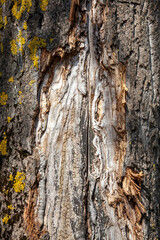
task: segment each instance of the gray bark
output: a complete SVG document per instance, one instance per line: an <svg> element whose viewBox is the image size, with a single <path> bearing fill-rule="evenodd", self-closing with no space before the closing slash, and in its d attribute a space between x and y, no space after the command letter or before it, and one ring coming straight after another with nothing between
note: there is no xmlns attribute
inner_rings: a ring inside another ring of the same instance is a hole
<svg viewBox="0 0 160 240"><path fill-rule="evenodd" d="M1 55L0 109L1 113L0 166L0 211L1 215L0 234L1 239L27 240L31 239L72 240L82 240L86 239L95 240L137 240L141 239L152 240L160 239L160 229L159 158L159 83L160 67L159 62L160 48L159 41L160 25L160 6L159 1L139 0L79 0L32 1L20 2L7 0L2 2L2 9L0 13Z"/></svg>

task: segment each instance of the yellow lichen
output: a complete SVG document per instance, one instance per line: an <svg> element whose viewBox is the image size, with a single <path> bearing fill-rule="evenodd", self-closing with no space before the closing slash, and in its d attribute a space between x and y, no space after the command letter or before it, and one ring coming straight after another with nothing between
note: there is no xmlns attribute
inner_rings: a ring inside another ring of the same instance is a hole
<svg viewBox="0 0 160 240"><path fill-rule="evenodd" d="M27 9L28 13L29 12L32 5L32 1L30 0L13 0L14 2L14 6L12 8L12 13L16 18L17 19L19 20L21 17L23 12Z"/></svg>
<svg viewBox="0 0 160 240"><path fill-rule="evenodd" d="M3 28L4 24L3 21L2 12L2 8L0 8L0 29Z"/></svg>
<svg viewBox="0 0 160 240"><path fill-rule="evenodd" d="M19 49L17 49L17 46L16 41L14 38L11 42L10 40L11 50L13 55L17 55L18 50L23 53L23 45L25 44L25 40L22 36L22 33L20 29L18 36L17 34L17 40L19 47Z"/></svg>
<svg viewBox="0 0 160 240"><path fill-rule="evenodd" d="M0 72L0 77L2 77L2 72Z"/></svg>
<svg viewBox="0 0 160 240"><path fill-rule="evenodd" d="M14 82L13 75L8 81L10 82Z"/></svg>
<svg viewBox="0 0 160 240"><path fill-rule="evenodd" d="M29 43L28 48L29 46L30 52L31 52L30 57L33 62L33 66L35 66L38 70L38 64L39 56L36 56L38 48L39 47L41 48L46 46L46 44L45 40L40 38L39 40L39 38L35 36L33 40Z"/></svg>
<svg viewBox="0 0 160 240"><path fill-rule="evenodd" d="M17 39L18 37L17 42L19 43L20 47L19 46L19 51L23 53L23 45L25 44L25 40L22 36L22 33L20 29L18 36L17 34Z"/></svg>
<svg viewBox="0 0 160 240"><path fill-rule="evenodd" d="M11 49L11 51L13 55L17 55L17 48L16 41L13 39L14 40L10 41Z"/></svg>
<svg viewBox="0 0 160 240"><path fill-rule="evenodd" d="M156 165L154 163L153 165L153 169L155 172L156 169Z"/></svg>
<svg viewBox="0 0 160 240"><path fill-rule="evenodd" d="M6 135L2 141L1 140L0 147L0 151L3 156L6 155L7 155L7 150L6 152L7 148L7 140Z"/></svg>
<svg viewBox="0 0 160 240"><path fill-rule="evenodd" d="M2 218L3 223L7 224L10 218L11 218L7 213L3 219Z"/></svg>
<svg viewBox="0 0 160 240"><path fill-rule="evenodd" d="M13 181L13 176L14 175L10 174L9 179L9 181Z"/></svg>
<svg viewBox="0 0 160 240"><path fill-rule="evenodd" d="M4 194L6 194L7 195L9 191L10 190L3 190Z"/></svg>
<svg viewBox="0 0 160 240"><path fill-rule="evenodd" d="M4 93L6 92L2 92L2 94L0 96L0 101L1 105L6 105L7 99L8 99L8 95L6 94Z"/></svg>
<svg viewBox="0 0 160 240"><path fill-rule="evenodd" d="M25 181L25 176L24 172L20 173L21 172L17 172L16 176L15 176L13 188L15 192L18 192L16 193L23 191L25 186L24 179Z"/></svg>
<svg viewBox="0 0 160 240"><path fill-rule="evenodd" d="M7 117L8 124L9 123L11 123L9 122L13 119L11 117Z"/></svg>
<svg viewBox="0 0 160 240"><path fill-rule="evenodd" d="M1 4L3 5L6 1L7 0L1 0Z"/></svg>
<svg viewBox="0 0 160 240"><path fill-rule="evenodd" d="M7 16L5 16L4 19L4 27L5 29L8 22L7 17Z"/></svg>
<svg viewBox="0 0 160 240"><path fill-rule="evenodd" d="M30 86L32 86L35 81L36 80L31 80L29 83Z"/></svg>
<svg viewBox="0 0 160 240"><path fill-rule="evenodd" d="M22 95L22 91L17 92L19 93L18 96L19 100L19 104L22 104L22 99L25 97Z"/></svg>
<svg viewBox="0 0 160 240"><path fill-rule="evenodd" d="M48 6L48 0L41 0L40 7L42 10L42 11L46 11L46 7Z"/></svg>
<svg viewBox="0 0 160 240"><path fill-rule="evenodd" d="M11 205L8 205L8 209L13 210L11 209L15 209L12 207L12 203Z"/></svg>
<svg viewBox="0 0 160 240"><path fill-rule="evenodd" d="M26 30L27 30L28 27L26 21L25 21L23 25L23 29Z"/></svg>

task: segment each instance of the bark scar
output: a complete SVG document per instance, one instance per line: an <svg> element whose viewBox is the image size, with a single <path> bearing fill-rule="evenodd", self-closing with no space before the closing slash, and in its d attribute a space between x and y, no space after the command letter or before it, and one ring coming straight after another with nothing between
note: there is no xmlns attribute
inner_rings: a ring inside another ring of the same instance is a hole
<svg viewBox="0 0 160 240"><path fill-rule="evenodd" d="M118 216L121 220L121 218L128 219L130 223L130 226L132 226L132 233L136 240L142 240L143 236L141 235L142 231L142 216L146 211L142 203L141 194L140 192L141 188L141 180L143 176L143 172L136 172L131 169L131 168L127 167L125 175L121 183L117 182L118 183L118 187L117 191L113 194L108 193L107 196L108 196L109 204L113 207L117 209Z"/></svg>

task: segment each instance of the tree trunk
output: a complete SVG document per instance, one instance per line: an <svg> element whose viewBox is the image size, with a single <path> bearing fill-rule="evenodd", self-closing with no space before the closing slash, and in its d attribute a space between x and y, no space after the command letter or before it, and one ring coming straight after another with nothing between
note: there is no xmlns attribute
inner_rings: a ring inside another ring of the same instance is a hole
<svg viewBox="0 0 160 240"><path fill-rule="evenodd" d="M159 146L159 82L160 68L159 61L160 47L159 40L160 4L158 0L75 0L67 1L63 0L17 1L1 0L0 17L0 39L1 55L0 62L1 70L0 75L1 79L0 92L1 127L0 152L1 157L0 192L0 211L1 215L0 234L0 239L23 240L27 239L60 240L82 240L86 239L95 240L123 240L160 239L160 198L159 189L160 185Z"/></svg>

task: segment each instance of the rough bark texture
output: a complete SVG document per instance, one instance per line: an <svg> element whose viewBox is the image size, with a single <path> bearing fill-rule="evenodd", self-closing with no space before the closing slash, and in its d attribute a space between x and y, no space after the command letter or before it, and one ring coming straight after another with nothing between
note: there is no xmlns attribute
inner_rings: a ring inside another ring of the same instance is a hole
<svg viewBox="0 0 160 240"><path fill-rule="evenodd" d="M160 68L159 63L160 47L159 42L160 26L160 4L158 0L65 0L17 1L1 0L0 17L0 45L1 49L0 68L0 109L1 113L0 144L0 174L0 211L1 215L0 230L0 239L29 240L35 239L52 240L81 240L85 239L96 240L123 240L154 240L160 239L160 211L159 207L160 199L159 189L160 185L159 146L159 88Z"/></svg>

